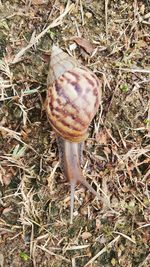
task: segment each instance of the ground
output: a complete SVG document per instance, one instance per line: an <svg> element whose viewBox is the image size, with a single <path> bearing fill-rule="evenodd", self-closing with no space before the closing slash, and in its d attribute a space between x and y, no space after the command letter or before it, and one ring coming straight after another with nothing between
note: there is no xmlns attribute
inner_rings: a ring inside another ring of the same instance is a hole
<svg viewBox="0 0 150 267"><path fill-rule="evenodd" d="M109 267L113 266L122 267L150 267L150 183L150 106L149 102L150 90L150 37L149 33L150 19L149 1L125 0L103 1L77 0L68 2L64 0L49 1L45 0L14 1L1 0L0 5L0 98L0 267L7 267L53 267L86 267ZM92 70L102 82L102 100L99 110L90 126L89 134L84 147L84 159L82 165L84 175L91 185L100 193L102 200L97 200L81 184L76 187L74 221L70 226L70 190L69 183L63 175L59 166L58 152L55 134L52 130L46 116L44 106L49 58L53 42L58 45Z"/></svg>

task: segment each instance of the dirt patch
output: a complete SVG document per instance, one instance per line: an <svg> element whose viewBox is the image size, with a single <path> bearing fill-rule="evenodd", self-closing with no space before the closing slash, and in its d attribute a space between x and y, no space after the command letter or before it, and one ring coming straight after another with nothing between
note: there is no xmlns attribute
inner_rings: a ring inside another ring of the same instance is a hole
<svg viewBox="0 0 150 267"><path fill-rule="evenodd" d="M67 1L49 1L45 0L23 1L0 1L1 10L0 19L0 165L0 266L5 267L46 267L107 266L122 266L146 267L150 265L149 248L150 244L149 227L150 215L149 211L150 205L149 181L150 177L150 106L149 101L150 89L149 85L150 79L150 38L149 34L150 14L148 1L89 1L71 1L67 6ZM76 196L74 218L74 223L70 226L70 189L68 181L63 176L58 163L58 152L55 135L48 122L44 109L49 57L53 42L74 56L84 65L93 70L103 82L102 104L89 129L90 134L85 143L83 167L86 178L103 197L103 201L96 200L86 189L79 185L76 190ZM91 52L87 53L83 46L73 41L77 36L82 37L93 45ZM51 23L50 28L44 32ZM36 43L36 39L42 33Z"/></svg>

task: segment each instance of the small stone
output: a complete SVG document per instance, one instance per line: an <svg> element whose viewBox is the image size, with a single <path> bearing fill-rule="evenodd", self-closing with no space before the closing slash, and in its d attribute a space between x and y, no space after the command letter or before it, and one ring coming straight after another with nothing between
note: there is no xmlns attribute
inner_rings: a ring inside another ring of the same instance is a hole
<svg viewBox="0 0 150 267"><path fill-rule="evenodd" d="M76 49L77 47L76 43L74 43L70 45L69 46L70 51L72 51Z"/></svg>
<svg viewBox="0 0 150 267"><path fill-rule="evenodd" d="M106 239L103 235L99 240L100 244L105 244L106 243Z"/></svg>
<svg viewBox="0 0 150 267"><path fill-rule="evenodd" d="M116 261L115 258L112 258L111 261L112 266L115 266L116 265Z"/></svg>
<svg viewBox="0 0 150 267"><path fill-rule="evenodd" d="M143 16L144 15L145 9L145 5L143 3L140 8L140 12Z"/></svg>
<svg viewBox="0 0 150 267"><path fill-rule="evenodd" d="M86 12L85 15L89 20L92 16L92 13L88 12Z"/></svg>

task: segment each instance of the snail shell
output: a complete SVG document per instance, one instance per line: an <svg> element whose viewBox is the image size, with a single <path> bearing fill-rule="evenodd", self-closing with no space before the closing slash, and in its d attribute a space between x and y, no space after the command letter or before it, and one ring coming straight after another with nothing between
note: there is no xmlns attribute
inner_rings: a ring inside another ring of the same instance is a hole
<svg viewBox="0 0 150 267"><path fill-rule="evenodd" d="M69 181L70 179L71 189L71 224L73 220L74 196L75 187L78 182L80 182L96 196L100 199L99 195L83 177L80 165L82 150L82 142L86 137L88 128L99 106L101 97L101 83L94 73L82 66L74 59L57 47L53 45L51 55L49 71L47 81L48 88L47 93L46 107L48 118L52 127L57 135L57 140L59 151L59 156L62 169L64 174Z"/></svg>
<svg viewBox="0 0 150 267"><path fill-rule="evenodd" d="M59 47L53 46L51 55L50 66L50 70L48 76L47 82L48 86L47 98L47 102L46 106L49 120L54 130L63 138L73 142L79 142L83 140L87 137L87 131L90 124L99 106L101 95L101 84L99 80L94 73L84 67L79 65L79 63L67 54L63 52Z"/></svg>

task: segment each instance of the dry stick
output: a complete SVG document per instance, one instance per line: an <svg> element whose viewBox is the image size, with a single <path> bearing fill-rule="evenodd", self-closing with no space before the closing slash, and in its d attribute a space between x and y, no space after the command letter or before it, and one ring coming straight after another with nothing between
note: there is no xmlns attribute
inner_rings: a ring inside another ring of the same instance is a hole
<svg viewBox="0 0 150 267"><path fill-rule="evenodd" d="M132 242L132 243L136 244L136 243L133 239L126 235L120 232L116 231L112 232L114 233L124 237L125 238Z"/></svg>
<svg viewBox="0 0 150 267"><path fill-rule="evenodd" d="M82 25L83 27L85 23L84 18L84 14L83 9L82 0L80 0L80 5L81 17L82 21Z"/></svg>
<svg viewBox="0 0 150 267"><path fill-rule="evenodd" d="M20 139L21 133L16 132L8 128L4 127L0 125L0 132L3 131L9 134L7 135L15 139L23 144L29 148L37 154L39 154L37 152L33 147L22 141L21 137Z"/></svg>
<svg viewBox="0 0 150 267"><path fill-rule="evenodd" d="M132 69L128 68L119 68L119 70L130 72L137 73L146 73L150 74L150 69L138 69L130 68Z"/></svg>
<svg viewBox="0 0 150 267"><path fill-rule="evenodd" d="M108 35L108 4L109 0L105 0L105 24L106 38Z"/></svg>
<svg viewBox="0 0 150 267"><path fill-rule="evenodd" d="M21 51L18 52L15 56L12 62L10 63L13 64L14 64L21 60L21 58L25 53L25 52L38 42L47 32L48 30L57 26L61 24L62 20L73 7L74 6L73 4L69 5L69 0L66 6L65 11L57 18L48 26L38 35L35 38L31 38L30 42L29 43L26 47L22 48Z"/></svg>
<svg viewBox="0 0 150 267"><path fill-rule="evenodd" d="M66 248L66 251L76 250L80 250L86 248L90 246L90 244L85 245L73 246Z"/></svg>
<svg viewBox="0 0 150 267"><path fill-rule="evenodd" d="M90 260L84 265L84 267L88 267L88 265L92 264L97 258L105 252L106 252L108 247L109 249L115 242L119 240L120 236L119 234L118 236L109 243L107 244L109 245L107 245L101 250Z"/></svg>
<svg viewBox="0 0 150 267"><path fill-rule="evenodd" d="M134 232L138 230L146 227L150 227L150 223L143 225L135 229Z"/></svg>
<svg viewBox="0 0 150 267"><path fill-rule="evenodd" d="M43 246L36 245L36 248L38 248L42 250L50 255L55 256L55 257L65 261L69 263L70 263L70 260L69 260L61 255L59 254L57 254L53 252L48 249L47 249Z"/></svg>
<svg viewBox="0 0 150 267"><path fill-rule="evenodd" d="M148 263L150 263L150 252L148 255L144 260L138 267L141 267L148 266ZM146 264L147 264L147 265L146 266Z"/></svg>

